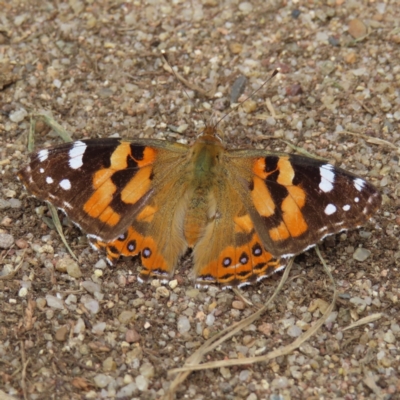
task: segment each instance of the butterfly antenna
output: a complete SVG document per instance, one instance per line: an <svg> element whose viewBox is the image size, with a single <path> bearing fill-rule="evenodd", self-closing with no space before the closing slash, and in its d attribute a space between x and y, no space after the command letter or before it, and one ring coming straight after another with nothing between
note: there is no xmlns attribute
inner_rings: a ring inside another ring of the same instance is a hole
<svg viewBox="0 0 400 400"><path fill-rule="evenodd" d="M200 115L201 119L202 119L204 126L207 126L207 123L201 114L193 101L188 94L184 86L182 84L182 87L183 91L187 98L194 108L198 115ZM177 81L181 82L181 80L177 74L174 70L172 66L168 60L166 53L163 50L162 55L162 57L165 62L168 66L170 70L170 71L174 76Z"/></svg>
<svg viewBox="0 0 400 400"><path fill-rule="evenodd" d="M239 105L240 106L242 105L248 100L252 97L258 92L272 79L280 72L280 68L276 68L272 73L270 77L264 81L260 87L255 90L242 101ZM218 120L214 127L216 128L219 124L222 121L235 110L237 109L235 108L231 108L227 113Z"/></svg>

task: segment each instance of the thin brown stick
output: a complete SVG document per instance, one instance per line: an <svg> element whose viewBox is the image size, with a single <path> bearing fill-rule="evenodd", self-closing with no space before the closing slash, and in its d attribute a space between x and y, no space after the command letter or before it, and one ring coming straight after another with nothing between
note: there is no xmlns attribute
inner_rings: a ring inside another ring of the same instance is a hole
<svg viewBox="0 0 400 400"><path fill-rule="evenodd" d="M21 357L23 366L21 376L21 387L23 392L24 400L28 400L27 390L26 385L26 370L28 365L30 361L29 357L27 361L25 351L24 343L21 339L20 343L21 349Z"/></svg>

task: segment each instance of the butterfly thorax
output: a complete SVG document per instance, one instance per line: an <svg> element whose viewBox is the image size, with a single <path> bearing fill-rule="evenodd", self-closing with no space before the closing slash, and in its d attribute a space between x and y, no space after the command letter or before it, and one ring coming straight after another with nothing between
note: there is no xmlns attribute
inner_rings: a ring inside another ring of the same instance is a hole
<svg viewBox="0 0 400 400"><path fill-rule="evenodd" d="M195 142L190 151L190 165L192 166L191 177L188 193L186 214L185 215L184 234L189 246L192 248L202 235L208 223L214 219L216 213L215 186L218 182L218 176L221 171L219 166L224 149L219 139L213 135L203 135Z"/></svg>

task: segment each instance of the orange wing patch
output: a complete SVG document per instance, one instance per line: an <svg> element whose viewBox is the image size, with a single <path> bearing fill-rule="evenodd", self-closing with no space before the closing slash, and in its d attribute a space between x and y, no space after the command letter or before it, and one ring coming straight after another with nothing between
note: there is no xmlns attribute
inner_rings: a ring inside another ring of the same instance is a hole
<svg viewBox="0 0 400 400"><path fill-rule="evenodd" d="M277 212L276 207L279 206L282 220L279 224L269 230L269 235L273 241L282 241L294 237L298 237L307 231L308 226L303 216L302 209L305 205L306 199L306 192L299 186L293 184L295 173L291 163L288 157L279 157L275 166L266 166L266 158L260 158L255 161L253 165L253 172L256 176L253 179L253 184L252 197L253 203L258 213L264 217L273 217ZM274 200L269 188L269 184L274 185L282 185L287 191L287 195L282 200L280 205Z"/></svg>
<svg viewBox="0 0 400 400"><path fill-rule="evenodd" d="M110 226L115 226L121 221L121 216L114 210L111 204L115 197L117 190L121 188L113 180L117 172L126 171L133 176L125 183L120 193L120 198L123 203L130 204L134 204L149 191L151 184L152 165L156 156L156 149L144 146L138 154L132 154L132 148L129 142L121 142L115 149L110 158L110 166L106 168L101 169L94 174L92 183L94 192L86 202L83 207L84 211L93 218L99 219L106 224Z"/></svg>
<svg viewBox="0 0 400 400"><path fill-rule="evenodd" d="M286 263L285 259L276 259L267 251L263 248L262 243L257 233L253 231L249 242L237 247L229 246L223 250L217 259L200 269L199 275L196 282L202 285L207 285L211 283L218 283L224 286L242 286L265 278L284 267Z"/></svg>
<svg viewBox="0 0 400 400"><path fill-rule="evenodd" d="M110 263L116 262L120 256L135 256L141 253L141 258L143 270L140 273L139 279L146 280L151 276L155 276L164 279L169 278L173 270L168 266L166 261L162 255L157 250L157 245L153 239L149 236L143 236L136 231L133 227L129 227L127 232L111 242L107 243L97 240L92 243L96 249L106 249L107 258Z"/></svg>

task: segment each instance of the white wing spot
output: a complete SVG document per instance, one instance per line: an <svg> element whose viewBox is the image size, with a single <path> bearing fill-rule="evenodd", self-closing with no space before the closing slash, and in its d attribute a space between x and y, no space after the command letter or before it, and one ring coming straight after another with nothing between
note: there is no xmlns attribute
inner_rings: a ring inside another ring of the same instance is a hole
<svg viewBox="0 0 400 400"><path fill-rule="evenodd" d="M39 169L40 173L44 173L44 169L42 168Z"/></svg>
<svg viewBox="0 0 400 400"><path fill-rule="evenodd" d="M320 167L320 171L321 179L319 186L319 187L322 191L326 193L330 192L334 188L333 184L335 180L335 174L333 170L333 166L329 164L325 164Z"/></svg>
<svg viewBox="0 0 400 400"><path fill-rule="evenodd" d="M52 178L48 176L47 178L46 176L46 183L51 184L54 182Z"/></svg>
<svg viewBox="0 0 400 400"><path fill-rule="evenodd" d="M69 152L69 166L73 169L79 169L83 164L83 156L86 150L87 146L84 142L80 141L76 141L73 145Z"/></svg>
<svg viewBox="0 0 400 400"><path fill-rule="evenodd" d="M62 189L66 190L70 190L71 188L71 184L70 180L66 179L62 179L64 180L61 180L59 184Z"/></svg>
<svg viewBox="0 0 400 400"><path fill-rule="evenodd" d="M363 188L365 184L365 181L360 178L355 178L357 179L354 179L353 183L355 188L359 191L361 191Z"/></svg>
<svg viewBox="0 0 400 400"><path fill-rule="evenodd" d="M44 162L48 158L49 152L47 149L42 149L44 150L40 150L37 155L39 159L40 162Z"/></svg>
<svg viewBox="0 0 400 400"><path fill-rule="evenodd" d="M358 198L360 197L355 197L354 200L357 204L358 203L360 199Z"/></svg>
<svg viewBox="0 0 400 400"><path fill-rule="evenodd" d="M337 210L336 206L335 206L332 204L328 204L325 209L324 211L326 215L330 215L334 214Z"/></svg>
<svg viewBox="0 0 400 400"><path fill-rule="evenodd" d="M351 207L351 206L347 204L348 205L345 205L341 208L345 211L349 211Z"/></svg>

